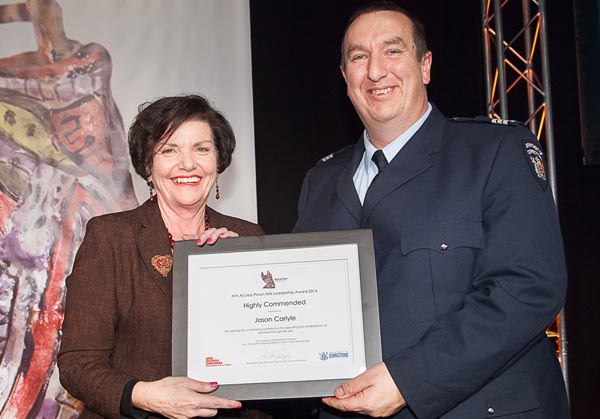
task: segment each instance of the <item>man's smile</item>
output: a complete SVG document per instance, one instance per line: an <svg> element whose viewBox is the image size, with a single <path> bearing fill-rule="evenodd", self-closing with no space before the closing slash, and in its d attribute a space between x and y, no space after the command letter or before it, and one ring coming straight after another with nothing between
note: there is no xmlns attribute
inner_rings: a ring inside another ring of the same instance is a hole
<svg viewBox="0 0 600 419"><path fill-rule="evenodd" d="M382 96L388 94L392 91L392 87L388 87L384 88L380 88L370 89L369 92L374 95L378 96Z"/></svg>

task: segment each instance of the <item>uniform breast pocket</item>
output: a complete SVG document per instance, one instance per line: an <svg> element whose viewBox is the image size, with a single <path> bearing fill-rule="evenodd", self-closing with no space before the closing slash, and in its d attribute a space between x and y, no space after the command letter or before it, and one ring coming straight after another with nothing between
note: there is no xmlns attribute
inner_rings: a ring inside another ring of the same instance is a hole
<svg viewBox="0 0 600 419"><path fill-rule="evenodd" d="M460 305L464 297L471 288L474 261L478 251L484 248L484 237L482 223L478 221L462 221L413 226L401 230L401 251L406 263L405 272L411 276L407 279L409 283L410 294L409 310L411 318L416 322L431 322L444 317L447 313Z"/></svg>

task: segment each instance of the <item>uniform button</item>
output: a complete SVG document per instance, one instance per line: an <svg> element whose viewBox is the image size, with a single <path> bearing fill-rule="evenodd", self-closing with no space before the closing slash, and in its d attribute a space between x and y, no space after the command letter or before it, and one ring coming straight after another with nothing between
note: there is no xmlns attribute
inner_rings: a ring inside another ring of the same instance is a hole
<svg viewBox="0 0 600 419"><path fill-rule="evenodd" d="M491 415L493 415L495 413L495 409L492 407L488 407L487 412Z"/></svg>
<svg viewBox="0 0 600 419"><path fill-rule="evenodd" d="M442 252L446 252L447 251L449 247L446 243L442 243L439 248Z"/></svg>

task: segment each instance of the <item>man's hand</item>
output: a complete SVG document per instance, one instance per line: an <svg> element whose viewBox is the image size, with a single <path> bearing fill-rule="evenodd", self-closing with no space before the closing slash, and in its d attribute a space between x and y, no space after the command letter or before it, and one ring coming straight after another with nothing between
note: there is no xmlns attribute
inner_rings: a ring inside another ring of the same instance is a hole
<svg viewBox="0 0 600 419"><path fill-rule="evenodd" d="M323 398L323 402L327 405L341 411L349 411L356 412L374 417L383 417L390 416L396 413L406 406L406 402L394 382L385 364L381 362L368 369L360 375L343 384L335 390L335 397Z"/></svg>

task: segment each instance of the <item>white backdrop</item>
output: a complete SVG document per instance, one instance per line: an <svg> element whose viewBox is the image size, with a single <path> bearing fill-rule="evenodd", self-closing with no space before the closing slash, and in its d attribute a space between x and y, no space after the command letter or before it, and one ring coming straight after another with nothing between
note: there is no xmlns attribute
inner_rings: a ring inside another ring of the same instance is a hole
<svg viewBox="0 0 600 419"><path fill-rule="evenodd" d="M232 165L219 178L221 199L216 203L213 195L209 204L222 212L253 221L257 220L254 154L249 6L246 0L57 0L62 8L66 36L85 44L92 42L99 43L110 52L113 64L112 89L114 99L122 115L126 132L137 111L138 104L162 96L183 93L199 93L205 95L215 107L223 112L233 126L237 141ZM0 24L0 58L37 49L32 23ZM138 199L141 203L148 198L148 190L142 179L134 175L134 185ZM14 4L17 0L0 0L0 4Z"/></svg>

